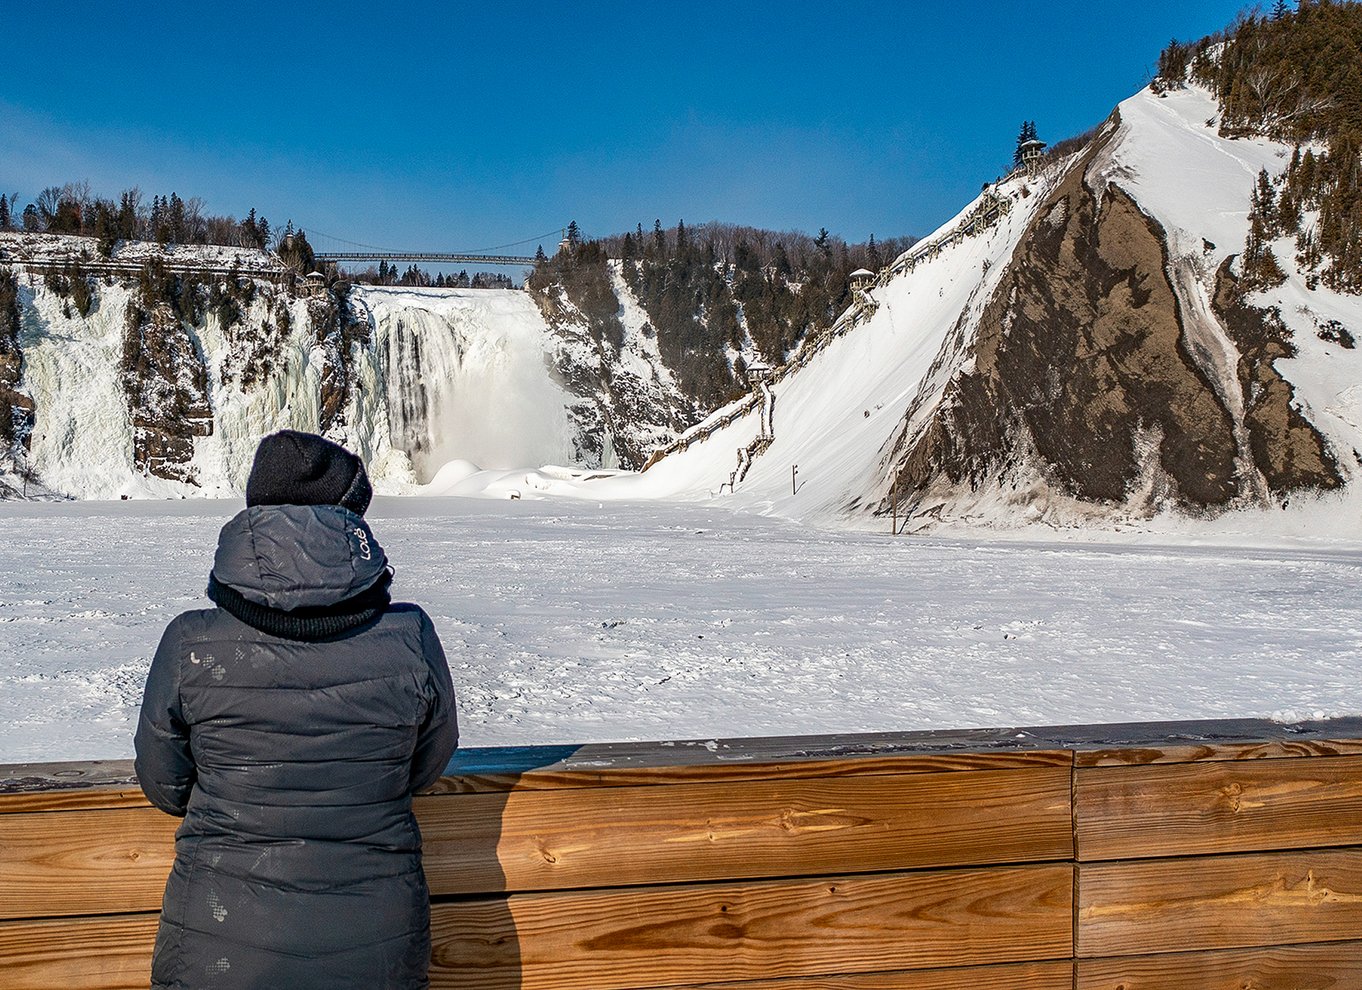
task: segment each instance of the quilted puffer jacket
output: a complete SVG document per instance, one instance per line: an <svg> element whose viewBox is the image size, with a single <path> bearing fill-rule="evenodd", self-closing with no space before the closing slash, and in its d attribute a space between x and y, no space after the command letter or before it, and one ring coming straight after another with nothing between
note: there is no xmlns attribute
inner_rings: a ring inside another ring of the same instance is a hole
<svg viewBox="0 0 1362 990"><path fill-rule="evenodd" d="M153 805L185 819L177 831L175 862L166 887L153 964L152 987L179 990L393 988L426 988L430 946L428 894L421 863L421 837L412 812L412 795L435 782L458 742L452 685L442 649L429 617L417 606L389 602L387 558L362 517L337 506L252 506L222 529L208 591L218 608L186 612L169 623L151 666L135 741L138 782Z"/></svg>

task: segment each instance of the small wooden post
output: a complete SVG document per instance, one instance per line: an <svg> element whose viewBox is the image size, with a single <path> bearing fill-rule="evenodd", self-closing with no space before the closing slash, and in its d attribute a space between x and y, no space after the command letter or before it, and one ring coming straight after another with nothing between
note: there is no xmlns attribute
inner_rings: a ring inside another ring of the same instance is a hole
<svg viewBox="0 0 1362 990"><path fill-rule="evenodd" d="M792 464L792 496L797 494L797 485L796 481L797 469L797 464Z"/></svg>
<svg viewBox="0 0 1362 990"><path fill-rule="evenodd" d="M896 470L891 487L891 510L892 514L891 529L891 535L898 536L897 511L897 490L898 486L899 472Z"/></svg>

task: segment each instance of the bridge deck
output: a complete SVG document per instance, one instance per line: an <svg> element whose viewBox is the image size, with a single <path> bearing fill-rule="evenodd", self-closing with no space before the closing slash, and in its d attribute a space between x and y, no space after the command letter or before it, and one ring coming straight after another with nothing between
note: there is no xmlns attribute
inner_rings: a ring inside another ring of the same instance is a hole
<svg viewBox="0 0 1362 990"><path fill-rule="evenodd" d="M465 254L432 252L394 252L352 251L348 252L317 252L314 257L320 262L370 261L443 263L456 264L520 265L534 266L535 261L533 257L502 255Z"/></svg>

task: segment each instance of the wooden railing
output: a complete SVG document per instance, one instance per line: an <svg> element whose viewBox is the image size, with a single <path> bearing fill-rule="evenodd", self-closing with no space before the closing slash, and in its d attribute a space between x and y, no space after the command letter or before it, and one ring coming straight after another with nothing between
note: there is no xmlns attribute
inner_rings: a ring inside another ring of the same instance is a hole
<svg viewBox="0 0 1362 990"><path fill-rule="evenodd" d="M615 990L722 985L729 990L1218 990L1362 987L1362 718L1294 725L1244 721L463 751L433 792L416 799L432 896L433 986L474 990ZM126 762L0 767L0 988L26 990L146 987L162 886L171 862L174 821L145 805Z"/></svg>

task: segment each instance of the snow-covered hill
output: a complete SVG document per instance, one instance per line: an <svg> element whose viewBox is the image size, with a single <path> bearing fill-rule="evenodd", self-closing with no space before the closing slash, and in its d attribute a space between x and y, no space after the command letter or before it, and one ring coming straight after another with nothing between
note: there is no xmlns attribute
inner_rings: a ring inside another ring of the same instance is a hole
<svg viewBox="0 0 1362 990"><path fill-rule="evenodd" d="M1296 267L1291 239L1273 246L1289 277L1279 287L1247 296L1236 292L1237 258L1244 246L1252 188L1261 168L1279 176L1291 149L1267 140L1222 139L1215 130L1216 104L1204 90L1192 86L1160 96L1147 89L1126 101L1081 152L1048 163L1037 177L1015 176L996 189L1012 206L994 225L930 252L981 207L978 201L909 253L925 260L873 286L874 314L774 382L774 438L732 492L728 487L740 454L760 434L761 403L660 460L644 474L589 483L554 477L550 490L603 496L683 498L834 524L887 528L896 477L898 509L910 531L938 525L1184 528L1362 535L1356 479L1362 457L1362 355L1339 330L1362 331L1362 299L1330 292ZM491 493L517 482L514 478L491 483Z"/></svg>

